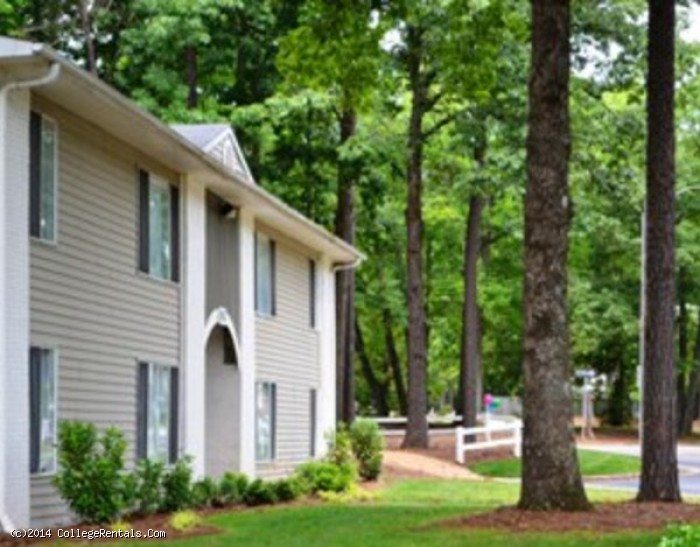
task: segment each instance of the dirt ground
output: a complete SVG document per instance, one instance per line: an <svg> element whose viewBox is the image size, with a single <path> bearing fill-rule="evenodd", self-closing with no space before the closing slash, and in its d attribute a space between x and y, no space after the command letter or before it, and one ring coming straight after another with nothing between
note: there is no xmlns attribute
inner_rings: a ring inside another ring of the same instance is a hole
<svg viewBox="0 0 700 547"><path fill-rule="evenodd" d="M470 528L502 530L512 532L566 532L573 531L610 532L629 530L656 530L675 522L700 522L700 505L686 504L624 502L626 503L607 503L594 506L592 511L571 513L561 512L522 511L512 507L506 507L483 513L463 517L447 521L442 525L452 528Z"/></svg>

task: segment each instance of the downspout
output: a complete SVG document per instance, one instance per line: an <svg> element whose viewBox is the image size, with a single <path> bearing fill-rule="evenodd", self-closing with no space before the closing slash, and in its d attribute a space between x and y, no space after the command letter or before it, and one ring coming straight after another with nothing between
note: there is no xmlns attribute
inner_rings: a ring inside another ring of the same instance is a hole
<svg viewBox="0 0 700 547"><path fill-rule="evenodd" d="M46 74L40 77L28 80L15 81L11 81L0 87L0 121L3 125L0 129L0 174L5 174L5 141L7 129L6 110L6 105L8 93L14 90L31 88L48 84L56 80L60 72L60 64L53 60ZM0 530L11 532L17 528L10 518L4 506L4 499L0 496ZM0 438L4 438L5 434L4 430L7 420L4 416L0 421L0 426L3 430L0 434ZM4 209L5 205L4 200L0 200L0 218L4 218ZM5 269L3 266L0 270L0 279L3 275ZM4 494L5 489L4 478L3 479L2 491ZM3 462L2 470L3 476L5 472L5 466ZM0 287L4 287L4 280L1 280ZM4 452L0 457L5 458ZM35 51L39 51L40 45Z"/></svg>

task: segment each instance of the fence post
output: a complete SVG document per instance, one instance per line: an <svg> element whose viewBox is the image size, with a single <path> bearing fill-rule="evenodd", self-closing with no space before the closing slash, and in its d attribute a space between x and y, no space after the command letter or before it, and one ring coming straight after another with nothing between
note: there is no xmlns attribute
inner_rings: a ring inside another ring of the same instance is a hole
<svg viewBox="0 0 700 547"><path fill-rule="evenodd" d="M459 426L455 430L455 436L456 434L455 443L455 459L458 463L463 464L465 463L464 456L464 451L463 444L464 438L463 427Z"/></svg>
<svg viewBox="0 0 700 547"><path fill-rule="evenodd" d="M514 431L514 447L513 452L515 457L521 457L522 432L522 424L516 424Z"/></svg>

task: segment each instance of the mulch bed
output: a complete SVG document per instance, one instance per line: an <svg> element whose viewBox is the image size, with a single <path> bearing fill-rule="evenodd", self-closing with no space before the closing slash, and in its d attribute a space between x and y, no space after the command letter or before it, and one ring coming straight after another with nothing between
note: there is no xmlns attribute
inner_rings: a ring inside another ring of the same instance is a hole
<svg viewBox="0 0 700 547"><path fill-rule="evenodd" d="M607 503L595 505L592 511L585 512L537 511L526 511L511 507L504 507L491 511L448 520L441 525L450 528L466 528L498 530L512 532L560 532L585 531L598 533L643 530L658 530L671 523L700 523L700 505L688 504L623 502L625 503Z"/></svg>
<svg viewBox="0 0 700 547"><path fill-rule="evenodd" d="M43 543L53 543L59 541L70 541L78 543L91 543L95 541L102 541L109 542L118 541L118 538L96 538L89 541L85 536L81 539L76 535L93 531L102 529L110 530L109 526L105 526L85 524L50 528L51 537L39 538L13 538L9 533L0 533L0 547L35 545ZM218 532L218 528L204 522L185 531L178 531L171 527L169 521L171 514L156 514L128 521L127 528L143 533L141 540L147 540L145 533L149 530L165 531L166 538L147 538L151 541L163 541L212 534ZM59 537L59 530L66 531L76 531L74 539L64 538ZM200 512L201 517L216 511L216 510Z"/></svg>

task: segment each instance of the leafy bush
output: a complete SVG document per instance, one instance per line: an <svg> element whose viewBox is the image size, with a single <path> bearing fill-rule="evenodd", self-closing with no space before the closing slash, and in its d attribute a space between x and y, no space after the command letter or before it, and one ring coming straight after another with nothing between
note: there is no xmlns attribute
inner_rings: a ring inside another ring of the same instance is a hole
<svg viewBox="0 0 700 547"><path fill-rule="evenodd" d="M218 485L211 477L206 477L194 483L192 487L192 505L196 507L209 507L214 505L218 498Z"/></svg>
<svg viewBox="0 0 700 547"><path fill-rule="evenodd" d="M352 444L349 430L345 424L340 423L335 432L330 432L327 436L329 448L327 456L327 460L337 465L353 464L354 460L352 449Z"/></svg>
<svg viewBox="0 0 700 547"><path fill-rule="evenodd" d="M365 490L356 484L352 484L346 491L340 492L319 492L319 497L325 501L332 503L347 503L366 502L375 500L377 497L376 493L366 490Z"/></svg>
<svg viewBox="0 0 700 547"><path fill-rule="evenodd" d="M352 450L358 462L358 469L360 477L366 480L375 480L380 476L382 461L383 440L376 422L369 420L361 420L357 419L351 426L349 432Z"/></svg>
<svg viewBox="0 0 700 547"><path fill-rule="evenodd" d="M170 512L178 511L190 507L192 502L192 478L193 474L190 457L185 457L180 459L164 474L162 482L163 490L163 501L161 509Z"/></svg>
<svg viewBox="0 0 700 547"><path fill-rule="evenodd" d="M249 482L247 476L243 474L227 472L221 478L218 488L218 496L215 504L220 506L241 503Z"/></svg>
<svg viewBox="0 0 700 547"><path fill-rule="evenodd" d="M696 525L680 524L675 524L667 527L667 528L659 544L659 547L695 547L700 544L700 526Z"/></svg>
<svg viewBox="0 0 700 547"><path fill-rule="evenodd" d="M143 514L149 514L154 513L160 509L163 504L163 487L162 485L165 469L164 463L156 460L144 459L139 461L133 474L134 486L134 495L136 503L136 512Z"/></svg>
<svg viewBox="0 0 700 547"><path fill-rule="evenodd" d="M132 499L131 483L123 472L126 443L121 432L117 428L109 427L100 437L94 424L76 421L62 421L59 426L58 458L59 470L54 479L54 484L72 511L84 521L90 523L114 522L128 509Z"/></svg>
<svg viewBox="0 0 700 547"><path fill-rule="evenodd" d="M301 465L297 468L296 473L297 477L305 484L308 491L312 493L323 492L341 492L346 490L355 482L356 476L356 468L354 462L349 462L337 464L332 461L312 461Z"/></svg>
<svg viewBox="0 0 700 547"><path fill-rule="evenodd" d="M170 518L169 521L170 526L177 531L181 532L189 530L196 527L201 524L202 520L201 517L194 512L189 510L175 512Z"/></svg>
<svg viewBox="0 0 700 547"><path fill-rule="evenodd" d="M278 501L285 502L292 501L298 498L303 494L304 489L300 480L294 476L286 479L281 479L273 483L273 487L275 492L275 496Z"/></svg>
<svg viewBox="0 0 700 547"><path fill-rule="evenodd" d="M262 481L261 479L256 479L248 485L243 497L245 503L250 506L255 506L259 505L272 504L277 501L277 495L274 483Z"/></svg>

